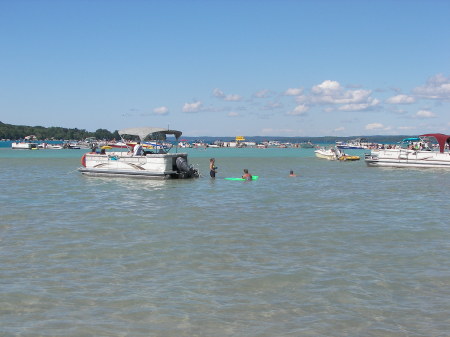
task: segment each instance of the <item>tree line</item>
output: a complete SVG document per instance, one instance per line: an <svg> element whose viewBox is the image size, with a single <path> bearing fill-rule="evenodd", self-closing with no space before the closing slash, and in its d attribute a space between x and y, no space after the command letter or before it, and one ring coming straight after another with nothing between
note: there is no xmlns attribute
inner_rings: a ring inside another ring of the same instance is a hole
<svg viewBox="0 0 450 337"><path fill-rule="evenodd" d="M118 134L118 130L111 132L105 129L98 129L94 132L89 132L84 129L55 127L32 126L16 125L7 124L0 122L0 139L9 139L13 140L24 139L25 137L33 135L40 140L82 140L91 137L101 140L105 140L120 139L120 135Z"/></svg>

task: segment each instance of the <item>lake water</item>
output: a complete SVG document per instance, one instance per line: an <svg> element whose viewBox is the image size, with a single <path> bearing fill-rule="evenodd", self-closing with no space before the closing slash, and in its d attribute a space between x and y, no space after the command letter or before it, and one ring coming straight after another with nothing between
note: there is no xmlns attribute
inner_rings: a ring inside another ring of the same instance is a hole
<svg viewBox="0 0 450 337"><path fill-rule="evenodd" d="M315 158L312 149L188 149L190 162L199 168L204 177L193 180L154 181L134 179L85 177L77 172L83 150L49 150L23 151L4 148L0 150L0 336L349 336L448 336L450 329L450 170L367 168L363 162L331 162ZM243 168L260 177L256 182L228 181L222 178L241 176ZM209 157L215 157L219 169L215 181L208 176ZM299 175L293 178L288 176L291 169Z"/></svg>

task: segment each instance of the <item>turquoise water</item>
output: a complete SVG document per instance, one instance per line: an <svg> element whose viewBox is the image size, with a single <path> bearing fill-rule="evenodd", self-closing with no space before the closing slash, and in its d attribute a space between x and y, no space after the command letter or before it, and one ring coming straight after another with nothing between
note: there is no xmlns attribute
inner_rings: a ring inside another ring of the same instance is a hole
<svg viewBox="0 0 450 337"><path fill-rule="evenodd" d="M450 232L449 224L450 170L383 169L366 167L364 162L331 162L315 158L312 149L226 149L188 150L191 161L204 175L196 180L153 181L85 177L76 172L83 150L53 150L19 151L0 148L0 213L0 336L384 336L447 336L450 329ZM228 181L222 178L241 176L243 168L260 177L256 182ZM208 178L209 157L215 157L219 173L215 180ZM298 177L288 177L291 168Z"/></svg>

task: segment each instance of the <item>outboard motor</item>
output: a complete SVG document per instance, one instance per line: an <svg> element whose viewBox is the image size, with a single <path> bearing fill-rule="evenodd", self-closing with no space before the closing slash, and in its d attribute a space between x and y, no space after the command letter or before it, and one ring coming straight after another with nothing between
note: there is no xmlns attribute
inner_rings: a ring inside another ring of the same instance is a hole
<svg viewBox="0 0 450 337"><path fill-rule="evenodd" d="M188 164L185 158L181 157L177 157L176 161L176 165L178 169L180 172L180 177L183 178L199 177L199 174L197 170L192 167L192 165L188 165Z"/></svg>

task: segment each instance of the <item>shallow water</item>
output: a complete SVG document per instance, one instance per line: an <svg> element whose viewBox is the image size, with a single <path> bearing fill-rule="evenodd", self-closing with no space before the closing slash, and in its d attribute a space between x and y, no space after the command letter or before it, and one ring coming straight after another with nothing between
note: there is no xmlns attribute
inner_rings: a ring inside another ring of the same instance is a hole
<svg viewBox="0 0 450 337"><path fill-rule="evenodd" d="M195 180L156 181L84 177L77 172L82 150L54 150L20 151L0 148L0 241L0 336L387 336L447 336L450 329L450 231L448 222L450 171L432 170L367 168L363 162L331 162L315 158L311 149L189 149L190 160L205 176ZM227 181L224 177L241 176L243 167L261 178L255 182ZM215 156L219 172L215 181L208 177L208 160ZM287 177L291 168L299 175L295 178Z"/></svg>

